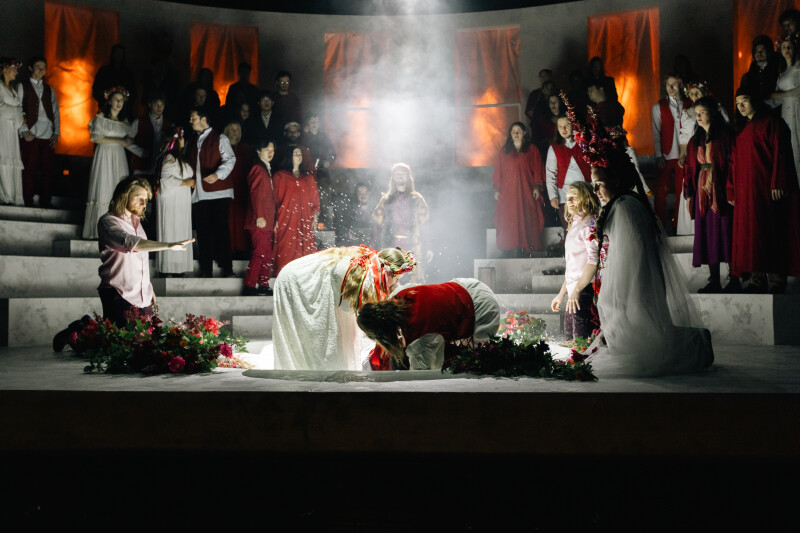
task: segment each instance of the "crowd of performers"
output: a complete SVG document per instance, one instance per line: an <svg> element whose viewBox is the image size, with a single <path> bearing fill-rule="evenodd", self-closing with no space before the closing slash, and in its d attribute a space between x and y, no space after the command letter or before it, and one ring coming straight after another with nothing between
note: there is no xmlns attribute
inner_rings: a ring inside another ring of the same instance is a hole
<svg viewBox="0 0 800 533"><path fill-rule="evenodd" d="M578 110L587 105L606 126L617 130L618 142L623 144L662 225L669 234L694 235L693 267L708 266L709 280L699 293L740 292L783 293L789 276L800 276L798 184L800 179L800 11L788 10L780 17L783 33L776 43L764 34L753 41L751 66L736 91L736 124L731 122L721 102L715 100L707 83L693 72L686 56L676 56L673 70L664 77L665 96L653 105L651 115L657 169L651 193L643 181L634 150L625 143L623 125L624 110L617 100L614 79L604 74L602 58L591 59L588 77L577 71L570 74L570 90L559 92L548 69L539 72L543 87L532 92L525 109L531 125L513 123L494 170L493 181L497 203L495 218L498 248L508 257L523 257L542 250L543 221L556 212L564 229L573 224L564 213L572 183L592 181L590 165L583 160L561 97L565 93ZM675 192L674 210L667 212L667 193ZM722 283L721 264L729 265L729 281Z"/></svg>
<svg viewBox="0 0 800 533"><path fill-rule="evenodd" d="M400 162L392 168L388 188L376 204L370 202L370 185L359 182L353 195L332 199L329 189L329 168L336 155L332 143L320 126L319 114L309 113L301 125L302 104L290 90L291 74L281 70L276 79L277 91L260 90L249 82L250 65L240 65L240 80L230 86L225 108L210 85L214 76L207 68L188 89L184 110L169 115L171 96L156 89L144 96L145 111L136 119L129 116L136 103L131 92L132 75L124 67L124 47L114 46L109 64L99 69L92 89L100 110L88 126L94 146L82 238L98 239L98 222L108 208L115 186L130 174L148 179L156 202L143 223L147 231L163 242L189 239L196 233L200 277L211 277L215 261L225 277L233 277L233 257L252 259L244 280L243 295L271 295L270 279L292 260L316 251L316 231L321 227L334 228L340 245L400 246L407 249L421 250L421 227L428 218L427 202L415 189L411 167ZM54 90L44 81L47 65L43 57L33 57L26 67L14 59L3 59L0 98L0 203L34 206L34 191L39 193L39 207L51 207L54 147L60 133L59 107ZM190 246L189 252L159 251L156 262L158 275L181 277L193 271L195 258ZM321 224L322 198L339 209L327 211L328 220ZM422 269L417 269L415 281L422 281ZM250 108L260 111L249 115Z"/></svg>
<svg viewBox="0 0 800 533"><path fill-rule="evenodd" d="M541 72L542 88L532 93L525 110L531 124L512 123L493 172L498 247L509 256L525 256L542 249L543 220L556 213L565 230L566 279L550 307L559 311L565 298L567 338L586 337L599 325L601 331L589 351L598 374L658 375L708 366L713 360L709 331L703 329L686 290L686 281L665 243L668 232L694 233L693 266L709 265L709 283L701 292L784 292L788 275L800 276L800 68L798 63L800 12L790 11L780 18L784 28L776 54L772 39L761 35L753 41L753 61L736 92L736 127L730 124L723 107L681 56L664 79L666 96L654 105L651 112L658 174L649 194L622 126L625 111L619 103L613 79L604 73L602 58L592 58L588 77L571 75L572 92L558 94L547 70ZM105 316L118 318L131 306L147 310L155 300L149 278L147 251L164 252L158 263L161 273L190 271L192 215L197 236L201 276L210 276L213 261L232 276L233 219L248 231L253 252L244 287L247 294L271 294L270 279L275 275L274 349L276 369L437 368L449 347L485 337L496 324L499 307L489 288L475 280L460 279L436 286L415 285L396 291L399 278L408 274L421 281L419 264L408 250L420 251L419 229L429 215L424 199L415 190L410 167L398 163L392 170L389 189L374 209L369 209L367 187L358 187L352 218L380 223L383 251L355 245L316 252L314 233L320 208L318 185L320 161L302 141L302 125L287 118L281 144L274 140L277 97L268 91L253 92L243 74L242 93L252 94L261 113L249 121L224 121L223 132L218 127L221 114L209 112L209 88L198 81L194 101L185 118L194 133L167 129L166 96L151 92L147 115L131 122L123 115L130 93L119 83L102 92L102 111L89 124L95 146L84 237L99 238L102 259L100 292ZM37 138L36 150L50 150L58 136L57 102L42 78L47 65L38 57L29 65L30 79L15 85L19 62L2 59L0 203L27 203L19 147ZM140 215L155 189L162 203L156 241L147 240ZM342 235L358 245L369 230L367 224L350 226ZM126 149L134 154L134 166L151 179L128 178ZM280 73L278 96L287 96L291 75ZM360 330L380 347L366 357ZM730 281L722 288L720 264L729 263ZM667 213L667 194L671 189L677 196L674 213ZM248 133L253 147L244 149L241 140ZM238 197L250 200L231 210ZM242 195L237 197L236 166Z"/></svg>
<svg viewBox="0 0 800 533"><path fill-rule="evenodd" d="M568 295L566 317L568 336L588 336L599 324L600 332L588 350L593 367L600 376L652 376L691 371L711 365L714 357L709 331L702 327L689 295L682 271L667 247L664 230L651 207L619 128L606 129L591 108L582 120L567 101L569 119L584 162L591 168L592 187L582 181L569 184L564 217L568 218L567 272L562 290L551 306L557 311L561 298ZM443 284L398 286L402 277L414 272L418 265L412 253L396 247L377 251L365 246L331 248L288 261L277 276L274 286L273 348L276 370L423 370L443 368L447 356L459 348L488 338L498 331L500 304L490 288L476 279L456 279ZM147 252L162 249L184 254L191 239L168 242L147 240L140 218L151 195L149 181L129 176L115 187L109 209L98 222L102 264L100 293L105 317L122 324L125 312L136 306L139 316L151 314L155 298L149 276ZM54 338L54 347L59 351L82 322L78 320ZM303 160L298 149L293 156L298 164ZM703 121L702 111L696 109L699 123Z"/></svg>

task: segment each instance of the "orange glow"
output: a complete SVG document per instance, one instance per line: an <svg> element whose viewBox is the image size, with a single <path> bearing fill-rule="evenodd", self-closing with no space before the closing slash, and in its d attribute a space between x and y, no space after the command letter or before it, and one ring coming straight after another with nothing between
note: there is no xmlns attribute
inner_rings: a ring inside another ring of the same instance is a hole
<svg viewBox="0 0 800 533"><path fill-rule="evenodd" d="M519 120L519 106L499 107L467 108L457 110L456 125L456 164L462 166L493 166L496 162L498 151L506 139L509 126L514 122ZM498 93L494 88L490 88L478 99L479 105L497 101Z"/></svg>
<svg viewBox="0 0 800 533"><path fill-rule="evenodd" d="M252 68L250 82L259 85L258 76L258 28L254 27L193 22L190 30L191 52L190 56L191 74L191 79L196 80L198 72L203 68L210 68L214 74L214 89L218 94L222 105L226 104L226 99L229 86L238 80L238 65L242 62L248 62Z"/></svg>
<svg viewBox="0 0 800 533"><path fill-rule="evenodd" d="M607 75L614 77L620 102L625 108L623 127L627 130L629 143L640 154L653 154L653 142L650 115L650 108L659 100L661 91L659 56L659 8L646 9L589 17L588 24L589 57L599 56L603 58Z"/></svg>
<svg viewBox="0 0 800 533"><path fill-rule="evenodd" d="M773 38L778 37L782 32L779 22L780 13L788 9L800 9L800 1L796 0L735 0L734 5L733 27L734 39L734 49L740 51L734 61L733 84L734 92L739 86L742 75L748 71L752 58L751 51L753 39L758 35L765 34Z"/></svg>
<svg viewBox="0 0 800 533"><path fill-rule="evenodd" d="M391 67L380 63L388 56L389 38L387 34L337 32L324 34L325 47L324 70L325 118L326 131L334 141L338 152L335 166L350 168L368 168L376 165L377 155L372 144L374 116L372 107L376 96L383 92L382 75Z"/></svg>
<svg viewBox="0 0 800 533"><path fill-rule="evenodd" d="M334 131L337 139L337 166L347 168L368 168L374 165L371 142L370 129L372 114L371 110L345 110L337 112L329 111L326 115L326 122L329 126L329 130Z"/></svg>
<svg viewBox="0 0 800 533"><path fill-rule="evenodd" d="M504 144L510 124L519 120L521 95L519 58L520 48L519 26L505 28L482 30L467 29L456 32L455 83L456 116L455 125L455 162L461 166L493 166L496 162L499 148ZM473 108L469 106L492 106Z"/></svg>
<svg viewBox="0 0 800 533"><path fill-rule="evenodd" d="M45 54L48 66L47 82L55 89L60 111L61 133L56 149L57 153L73 155L92 156L93 148L87 126L98 110L90 91L98 68L107 62L111 46L119 41L118 13L89 7L78 7L46 2L45 7Z"/></svg>

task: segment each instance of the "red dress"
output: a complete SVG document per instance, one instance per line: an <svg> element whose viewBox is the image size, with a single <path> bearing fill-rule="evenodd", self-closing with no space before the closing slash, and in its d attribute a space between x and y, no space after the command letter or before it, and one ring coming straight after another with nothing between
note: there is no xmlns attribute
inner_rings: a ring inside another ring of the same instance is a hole
<svg viewBox="0 0 800 533"><path fill-rule="evenodd" d="M727 199L734 202L733 217L733 252L731 264L732 274L738 276L746 272L759 272L800 276L800 199L789 138L790 133L785 123L779 117L769 114L754 119L745 126L736 138L727 185ZM771 189L784 190L784 197L776 202L771 199Z"/></svg>
<svg viewBox="0 0 800 533"><path fill-rule="evenodd" d="M257 284L262 287L268 286L271 272L271 268L274 258L273 247L275 216L275 204L271 177L265 165L259 160L252 168L248 175L249 191L249 201L247 206L244 224L245 229L250 232L252 247L252 253L244 281L245 287L253 287ZM264 218L267 225L263 228L258 228L256 222L258 218Z"/></svg>
<svg viewBox="0 0 800 533"><path fill-rule="evenodd" d="M543 203L545 182L543 165L538 150L532 146L525 152L513 152L507 154L501 149L492 179L493 186L500 194L497 202L494 220L497 231L497 247L501 250L510 250L521 249L528 252L542 249L542 232L544 224ZM538 199L533 198L533 189L539 189L540 195Z"/></svg>
<svg viewBox="0 0 800 533"><path fill-rule="evenodd" d="M285 265L291 261L317 251L314 223L314 215L320 211L319 195L314 175L309 173L301 173L299 179L290 171L282 170L275 173L273 180L276 210L277 227L275 234L275 246L276 276Z"/></svg>

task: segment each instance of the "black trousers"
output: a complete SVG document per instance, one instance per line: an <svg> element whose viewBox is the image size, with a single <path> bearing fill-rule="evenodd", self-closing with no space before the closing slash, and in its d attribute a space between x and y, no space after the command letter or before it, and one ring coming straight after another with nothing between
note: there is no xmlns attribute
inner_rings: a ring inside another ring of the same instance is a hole
<svg viewBox="0 0 800 533"><path fill-rule="evenodd" d="M116 289L110 288L99 288L98 291L101 301L103 309L103 316L119 327L125 326L127 322L126 312L136 307L121 296ZM152 304L144 308L138 308L139 317L151 317L153 314Z"/></svg>
<svg viewBox="0 0 800 533"><path fill-rule="evenodd" d="M232 198L223 198L212 200L205 200L194 203L192 207L193 211L193 217L198 249L198 256L201 274L211 276L213 264L215 260L226 275L232 272L232 257L229 228L229 212Z"/></svg>

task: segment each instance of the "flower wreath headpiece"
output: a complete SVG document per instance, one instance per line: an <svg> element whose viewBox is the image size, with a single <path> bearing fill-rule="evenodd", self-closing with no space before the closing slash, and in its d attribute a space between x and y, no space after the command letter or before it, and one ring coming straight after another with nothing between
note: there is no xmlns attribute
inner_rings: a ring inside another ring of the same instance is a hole
<svg viewBox="0 0 800 533"><path fill-rule="evenodd" d="M789 41L794 45L795 49L795 53L800 52L797 47L800 47L800 34L796 33L786 33L781 36L774 42L779 54L780 52L780 47L783 42Z"/></svg>
<svg viewBox="0 0 800 533"><path fill-rule="evenodd" d="M344 277L340 290L340 304L343 297L343 293L350 271L357 266L363 268L363 273L360 280L358 294L357 309L362 307L364 291L373 286L378 301L388 298L388 272L396 276L412 270L416 265L412 252L399 251L403 254L405 260L400 267L394 268L379 257L377 251L362 244L360 248L360 255L352 258Z"/></svg>
<svg viewBox="0 0 800 533"><path fill-rule="evenodd" d="M591 166L607 168L609 164L609 155L619 149L618 139L626 133L622 128L614 128L608 129L604 127L591 105L587 107L586 125L581 124L576 115L574 106L569 101L565 93L561 91L559 95L567 108L566 114L572 126L574 138L583 153L584 160Z"/></svg>
<svg viewBox="0 0 800 533"><path fill-rule="evenodd" d="M0 64L0 70L4 69L7 67L12 67L16 66L17 68L21 68L22 66L22 62L15 58L8 58L7 60L1 63Z"/></svg>
<svg viewBox="0 0 800 533"><path fill-rule="evenodd" d="M711 96L712 94L707 81L695 81L693 82L689 82L685 84L684 91L685 96L689 97L690 90L695 88L700 89L704 96Z"/></svg>
<svg viewBox="0 0 800 533"><path fill-rule="evenodd" d="M104 97L107 102L109 98L113 94L117 93L121 94L126 101L130 96L130 92L122 86L114 86L104 91Z"/></svg>

